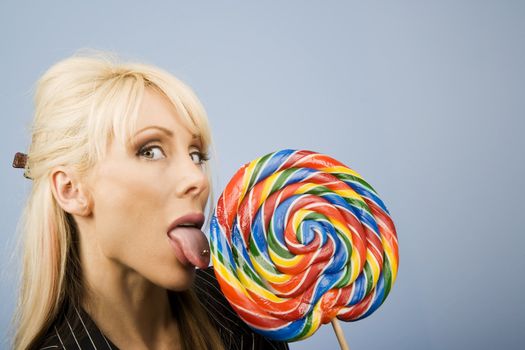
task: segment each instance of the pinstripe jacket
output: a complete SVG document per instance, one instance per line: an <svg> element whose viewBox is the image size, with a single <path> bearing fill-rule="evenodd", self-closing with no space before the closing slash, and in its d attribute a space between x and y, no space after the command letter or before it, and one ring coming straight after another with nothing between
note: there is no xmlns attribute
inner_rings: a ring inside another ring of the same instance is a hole
<svg viewBox="0 0 525 350"><path fill-rule="evenodd" d="M210 319L218 330L226 349L239 350L245 349L284 350L289 348L287 343L270 340L254 332L239 318L221 292L213 271L213 266L203 269L198 269L195 281L195 290L202 304L207 311ZM108 337L104 335L84 309L72 306L65 308L64 312L59 315L43 337L36 348L41 350L66 349L85 350L89 349L108 350L118 349Z"/></svg>

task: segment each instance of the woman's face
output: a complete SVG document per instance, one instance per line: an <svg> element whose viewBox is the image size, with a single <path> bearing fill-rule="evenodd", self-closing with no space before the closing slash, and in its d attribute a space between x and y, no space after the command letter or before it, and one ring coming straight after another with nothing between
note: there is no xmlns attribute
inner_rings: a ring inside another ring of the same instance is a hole
<svg viewBox="0 0 525 350"><path fill-rule="evenodd" d="M191 213L202 213L209 195L209 183L202 164L202 151L200 141L186 128L176 110L166 98L151 88L146 88L144 98L139 111L137 133L124 146L113 138L106 158L95 166L90 185L93 204L93 230L98 247L104 257L136 272L157 285L174 290L185 290L193 283L195 267L188 267L179 262L169 241L167 233L169 225L178 218Z"/></svg>

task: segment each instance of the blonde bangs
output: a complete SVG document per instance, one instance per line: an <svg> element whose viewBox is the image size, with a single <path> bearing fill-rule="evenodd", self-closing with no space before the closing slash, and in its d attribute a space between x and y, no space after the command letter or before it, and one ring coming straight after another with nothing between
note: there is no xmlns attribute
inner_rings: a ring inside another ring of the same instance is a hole
<svg viewBox="0 0 525 350"><path fill-rule="evenodd" d="M138 74L123 74L114 77L107 81L97 88L93 98L93 102L88 119L88 136L91 141L91 149L87 152L94 156L93 164L105 157L110 143L114 139L124 144L136 128L138 113L142 100L144 92L144 80L142 76Z"/></svg>
<svg viewBox="0 0 525 350"><path fill-rule="evenodd" d="M93 140L91 154L96 155L96 161L105 157L107 151L108 143L114 138L122 144L126 144L130 140L137 130L138 113L146 88L154 89L169 100L189 130L200 138L203 152L207 152L211 146L212 142L210 128L205 110L190 88L177 79L170 77L168 73L137 64L120 67L122 72L98 87L93 98L94 102L89 118L89 138Z"/></svg>

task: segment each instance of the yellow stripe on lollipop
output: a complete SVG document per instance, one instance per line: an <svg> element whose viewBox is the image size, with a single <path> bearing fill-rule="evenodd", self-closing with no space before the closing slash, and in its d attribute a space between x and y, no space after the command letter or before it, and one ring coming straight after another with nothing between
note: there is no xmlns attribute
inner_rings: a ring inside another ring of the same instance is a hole
<svg viewBox="0 0 525 350"><path fill-rule="evenodd" d="M250 163L246 166L245 171L243 177L242 193L239 197L236 210L239 207L246 194L251 179L254 173L254 170L260 158L258 158Z"/></svg>
<svg viewBox="0 0 525 350"><path fill-rule="evenodd" d="M385 253L388 257L391 265L392 282L394 282L397 276L398 262L395 258L395 256L392 250L392 248L390 244L382 239L383 244L385 252Z"/></svg>
<svg viewBox="0 0 525 350"><path fill-rule="evenodd" d="M292 226L294 227L294 231L297 232L301 223L303 222L306 216L312 213L316 213L314 211L307 209L300 209L294 213L292 220Z"/></svg>
<svg viewBox="0 0 525 350"><path fill-rule="evenodd" d="M261 192L261 196L259 200L258 206L260 207L265 200L267 199L270 194L271 190L278 179L278 178L282 173L284 171L279 171L269 176L265 179L263 181L263 188Z"/></svg>
<svg viewBox="0 0 525 350"><path fill-rule="evenodd" d="M379 279L381 266L379 266L378 262L371 252L370 249L367 249L367 262L368 262L371 269L373 284L374 285L376 285Z"/></svg>
<svg viewBox="0 0 525 350"><path fill-rule="evenodd" d="M310 326L310 328L304 336L303 338L305 338L309 337L315 333L319 327L321 322L321 318L322 314L320 310L320 302L318 302L314 307L311 312L312 318L312 322Z"/></svg>
<svg viewBox="0 0 525 350"><path fill-rule="evenodd" d="M246 275L242 269L238 269L238 274L239 280L245 288L258 295L268 300L279 303L285 301L285 299L280 298L273 294L273 293L262 287L251 279L248 275Z"/></svg>
<svg viewBox="0 0 525 350"><path fill-rule="evenodd" d="M319 170L324 172L331 173L342 173L352 175L362 179L362 176L358 173L352 169L344 167L345 166L336 166L332 167L328 167L322 168Z"/></svg>
<svg viewBox="0 0 525 350"><path fill-rule="evenodd" d="M219 272L219 275L224 279L238 291L243 293L246 297L250 297L245 288L239 281L218 259L214 259L213 262L214 269Z"/></svg>
<svg viewBox="0 0 525 350"><path fill-rule="evenodd" d="M352 270L351 268L351 274L349 284L356 280L360 273L361 259L357 253L356 249L352 249L352 252L350 258ZM334 218L328 218L331 223L335 227L343 234L347 237L350 242L350 245L353 246L354 244L352 236L347 223L343 223L338 220Z"/></svg>
<svg viewBox="0 0 525 350"><path fill-rule="evenodd" d="M289 281L291 277L291 276L282 273L278 274L273 273L264 268L262 265L260 265L256 259L253 259L250 255L250 259L255 269L258 273L261 276L266 280L273 283L284 283Z"/></svg>
<svg viewBox="0 0 525 350"><path fill-rule="evenodd" d="M351 243L352 245L353 243L353 241L352 236L347 224L340 221L334 218L328 218L329 220L335 228L341 232L347 237L348 237Z"/></svg>
<svg viewBox="0 0 525 350"><path fill-rule="evenodd" d="M334 190L333 192L344 198L354 199L360 201L360 202L364 202L362 199L362 197L352 189L350 188L342 190Z"/></svg>
<svg viewBox="0 0 525 350"><path fill-rule="evenodd" d="M224 279L238 291L242 293L249 298L251 298L247 290L262 296L265 298L274 302L282 302L286 300L276 296L272 293L258 285L258 284L254 282L240 269L238 271L239 275L237 279L222 263L214 261L214 269L216 269Z"/></svg>
<svg viewBox="0 0 525 350"><path fill-rule="evenodd" d="M316 187L320 186L319 185L315 183L305 183L305 184L297 188L297 190L293 193L296 194L302 194L307 192L310 191Z"/></svg>
<svg viewBox="0 0 525 350"><path fill-rule="evenodd" d="M295 256L294 255L291 259L287 259L282 257L277 254L271 249L269 249L269 253L270 257L275 264L281 266L288 267L292 267L297 266L301 262L304 257L299 255Z"/></svg>
<svg viewBox="0 0 525 350"><path fill-rule="evenodd" d="M335 193L344 198L348 198L357 200L363 202L362 197L350 187L349 187L345 189L341 189L331 190L334 194ZM303 194L312 190L320 186L324 186L323 184L311 183L307 183L295 190L294 194Z"/></svg>

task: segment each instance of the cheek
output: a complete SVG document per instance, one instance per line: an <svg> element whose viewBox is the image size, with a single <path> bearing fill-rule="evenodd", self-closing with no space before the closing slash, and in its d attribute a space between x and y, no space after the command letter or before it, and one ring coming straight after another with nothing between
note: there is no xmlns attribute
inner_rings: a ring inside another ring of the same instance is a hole
<svg viewBox="0 0 525 350"><path fill-rule="evenodd" d="M150 179L148 175L144 173L134 176L137 172L127 168L126 177L112 175L119 173L115 169L99 175L94 191L94 215L95 235L99 249L105 257L137 272L154 283L172 290L186 290L191 284L194 277L194 270L184 268L178 261L168 240L166 231L173 214L168 212L170 205L173 201L166 187L166 183L159 182L158 179ZM202 197L203 209L208 195L203 193Z"/></svg>
<svg viewBox="0 0 525 350"><path fill-rule="evenodd" d="M171 290L186 290L191 286L194 280L195 271L184 267L178 262L166 235L167 222L164 222L163 209L167 199L162 190L134 182L127 180L107 187L108 191L99 193L99 206L95 200L96 232L99 247L105 257L135 271L155 284Z"/></svg>
<svg viewBox="0 0 525 350"><path fill-rule="evenodd" d="M94 212L95 232L99 241L100 248L107 257L129 260L132 256L143 255L149 252L147 248L151 244L159 240L163 224L161 211L164 200L162 193L154 184L132 178L120 178L109 178L99 182L94 200Z"/></svg>

